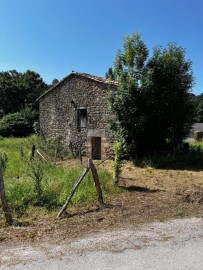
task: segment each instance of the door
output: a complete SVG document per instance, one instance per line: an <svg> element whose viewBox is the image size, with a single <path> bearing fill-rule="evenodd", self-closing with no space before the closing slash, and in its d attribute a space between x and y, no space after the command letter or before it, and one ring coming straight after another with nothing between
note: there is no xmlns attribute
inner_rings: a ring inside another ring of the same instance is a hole
<svg viewBox="0 0 203 270"><path fill-rule="evenodd" d="M91 155L92 159L96 160L100 160L101 158L101 137L91 137Z"/></svg>

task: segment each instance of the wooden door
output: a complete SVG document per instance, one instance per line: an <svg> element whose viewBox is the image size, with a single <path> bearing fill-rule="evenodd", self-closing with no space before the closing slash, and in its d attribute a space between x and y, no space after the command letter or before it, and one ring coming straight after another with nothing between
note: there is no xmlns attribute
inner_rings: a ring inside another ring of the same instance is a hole
<svg viewBox="0 0 203 270"><path fill-rule="evenodd" d="M101 137L92 137L91 140L91 153L92 159L96 160L100 160L101 158Z"/></svg>

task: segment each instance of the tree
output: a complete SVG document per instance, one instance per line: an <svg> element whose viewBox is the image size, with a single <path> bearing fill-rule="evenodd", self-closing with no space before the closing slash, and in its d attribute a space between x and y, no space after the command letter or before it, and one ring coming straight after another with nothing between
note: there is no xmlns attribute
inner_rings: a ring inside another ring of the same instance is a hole
<svg viewBox="0 0 203 270"><path fill-rule="evenodd" d="M145 150L149 149L151 152L167 150L175 150L180 146L184 138L186 137L190 130L194 120L194 109L190 97L190 90L193 84L193 77L191 69L191 61L185 60L185 50L173 43L170 43L165 49L159 48L154 49L153 56L149 60L145 68L142 79L142 95L144 103L143 110L146 120L144 127L145 133L143 138L145 142ZM143 143L142 150L144 145Z"/></svg>
<svg viewBox="0 0 203 270"><path fill-rule="evenodd" d="M20 96L19 81L22 74L17 72L16 70L10 70L12 71L0 72L0 106L1 114L6 114L11 112L15 112L19 110L19 104L21 103L20 98Z"/></svg>
<svg viewBox="0 0 203 270"><path fill-rule="evenodd" d="M10 70L12 71L0 72L0 110L1 116L10 113L18 112L24 107L29 105L30 106L37 109L37 105L35 101L39 95L47 89L47 86L38 73L28 70L24 73L20 73L15 70Z"/></svg>
<svg viewBox="0 0 203 270"><path fill-rule="evenodd" d="M116 129L120 127L124 129L124 134L128 147L128 151L132 156L137 154L140 155L153 154L159 152L176 150L179 147L183 139L188 133L193 122L194 115L194 111L189 93L193 83L193 78L191 68L191 61L185 60L185 52L181 47L177 47L173 42L164 49L160 47L155 48L151 58L148 58L148 50L145 44L141 39L140 34L133 34L132 36L128 36L124 39L123 50L118 51L114 64L114 68L113 73L119 85L116 93L112 91L110 97L112 108L117 114L118 119L118 123L114 124L113 128Z"/></svg>
<svg viewBox="0 0 203 270"><path fill-rule="evenodd" d="M142 118L139 111L141 96L140 87L140 83L142 75L148 55L148 50L145 44L141 39L139 34L134 34L131 36L127 36L124 38L123 49L118 51L114 64L113 74L115 75L115 79L118 81L118 85L117 92L113 91L111 92L109 97L112 108L117 114L118 121L117 123L113 122L112 128L115 130L122 128L124 137L125 137L127 150L131 155L136 152L138 137L142 130L141 121L142 123Z"/></svg>
<svg viewBox="0 0 203 270"><path fill-rule="evenodd" d="M59 83L59 80L55 78L52 80L52 84L49 86L52 87Z"/></svg>
<svg viewBox="0 0 203 270"><path fill-rule="evenodd" d="M27 106L31 106L36 109L38 108L38 103L36 103L36 99L45 91L46 91L48 87L47 85L40 76L39 74L33 71L29 70L26 71L26 72L22 74L21 79L20 77L19 85L21 96L21 105L22 107Z"/></svg>

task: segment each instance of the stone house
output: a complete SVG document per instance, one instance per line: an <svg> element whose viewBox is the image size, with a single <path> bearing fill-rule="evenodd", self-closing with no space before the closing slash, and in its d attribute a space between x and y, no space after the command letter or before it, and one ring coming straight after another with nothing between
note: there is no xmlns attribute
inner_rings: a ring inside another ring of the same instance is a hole
<svg viewBox="0 0 203 270"><path fill-rule="evenodd" d="M109 88L116 89L117 83L100 77L94 76L84 73L73 72L57 84L41 95L38 99L39 103L40 125L40 134L46 139L53 139L60 138L64 146L68 148L75 153L79 153L79 151L84 150L85 154L93 159L102 159L106 158L111 150L113 139L112 130L111 132L109 120L113 115L113 114L108 105L107 94Z"/></svg>

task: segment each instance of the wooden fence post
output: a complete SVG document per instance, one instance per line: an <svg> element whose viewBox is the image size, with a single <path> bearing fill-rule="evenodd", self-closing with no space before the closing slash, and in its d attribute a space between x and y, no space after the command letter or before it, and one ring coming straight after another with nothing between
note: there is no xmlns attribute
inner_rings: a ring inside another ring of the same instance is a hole
<svg viewBox="0 0 203 270"><path fill-rule="evenodd" d="M89 166L91 170L94 181L97 194L98 198L98 202L100 207L104 206L104 204L102 192L100 181L97 173L97 170L92 160L93 159L89 159Z"/></svg>
<svg viewBox="0 0 203 270"><path fill-rule="evenodd" d="M82 181L84 177L85 177L89 170L89 168L90 170L89 165L83 172L81 176L79 178L75 183L70 193L70 194L62 208L60 212L58 213L57 218L59 218L63 213L66 209L71 200L71 199L73 196L76 190Z"/></svg>

